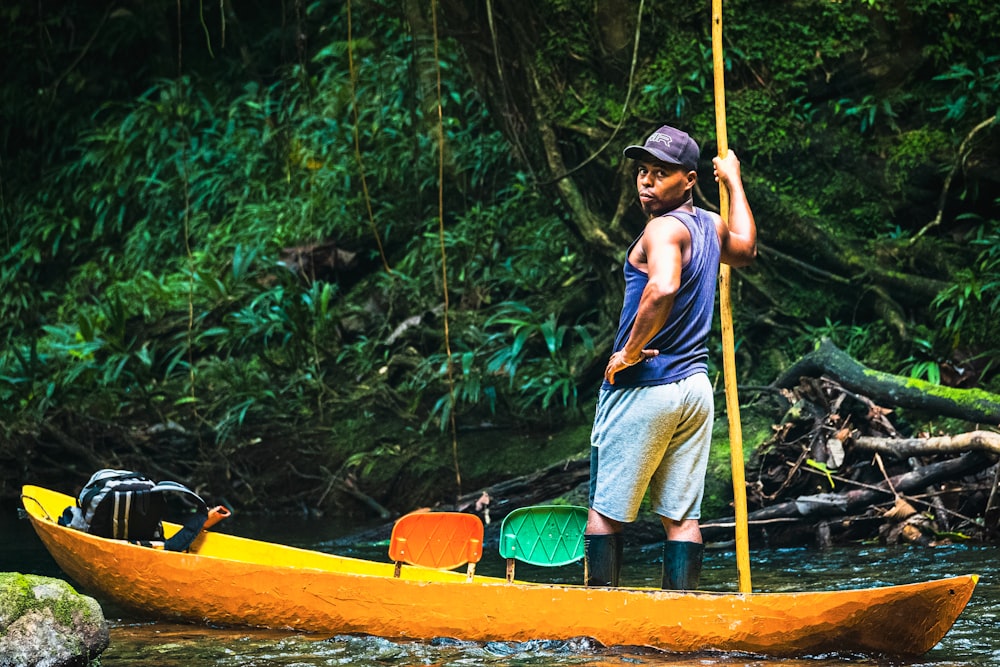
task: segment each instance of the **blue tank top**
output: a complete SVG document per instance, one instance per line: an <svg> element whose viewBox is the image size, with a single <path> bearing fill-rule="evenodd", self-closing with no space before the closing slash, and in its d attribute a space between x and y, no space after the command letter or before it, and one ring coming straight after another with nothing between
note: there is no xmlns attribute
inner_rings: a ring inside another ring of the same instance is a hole
<svg viewBox="0 0 1000 667"><path fill-rule="evenodd" d="M681 221L688 230L691 237L691 250L689 263L682 267L680 285L666 323L644 349L658 349L660 354L616 374L614 386L605 381L602 388L609 389L658 385L676 382L700 372L706 374L708 356L707 341L712 323L720 258L720 246L716 227L711 216L704 210L695 208L695 215L678 209L667 214ZM629 336L637 313L641 295L648 281L647 274L633 266L628 259L629 253L642 237L641 233L629 247L624 264L625 290L624 301L613 351L621 350Z"/></svg>

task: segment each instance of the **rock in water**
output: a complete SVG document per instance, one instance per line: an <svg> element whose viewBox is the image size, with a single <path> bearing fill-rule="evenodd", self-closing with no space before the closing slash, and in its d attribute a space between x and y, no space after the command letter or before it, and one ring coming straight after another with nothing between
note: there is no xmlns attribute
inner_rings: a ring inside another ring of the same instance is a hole
<svg viewBox="0 0 1000 667"><path fill-rule="evenodd" d="M50 667L87 666L109 646L109 625L98 602L92 598L78 593L66 582L55 578L15 573L0 573L0 667Z"/></svg>

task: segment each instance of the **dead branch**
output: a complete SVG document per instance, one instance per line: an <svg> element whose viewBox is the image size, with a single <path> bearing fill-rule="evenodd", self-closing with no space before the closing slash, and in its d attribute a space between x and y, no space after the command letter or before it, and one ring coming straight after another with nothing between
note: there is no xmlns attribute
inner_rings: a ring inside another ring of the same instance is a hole
<svg viewBox="0 0 1000 667"><path fill-rule="evenodd" d="M748 513L748 520L752 522L793 517L798 518L805 522L818 521L830 516L843 516L879 502L893 500L896 494L906 494L912 491L920 491L927 487L978 472L994 463L995 457L981 451L972 451L960 457L929 465L917 471L903 474L890 478L891 486L886 482L876 485L869 485L841 493L828 493L804 496ZM726 517L701 527L706 540L718 540L728 532L726 525L735 522L734 517Z"/></svg>
<svg viewBox="0 0 1000 667"><path fill-rule="evenodd" d="M960 166L965 162L967 155L966 148L974 136L979 132L995 124L998 116L994 115L976 125L967 135L959 147L955 161L945 180L939 199L937 213L934 219L917 232L908 243L912 246L929 230L941 224L949 190L952 182Z"/></svg>
<svg viewBox="0 0 1000 667"><path fill-rule="evenodd" d="M760 255L772 255L778 258L782 262L799 268L806 272L814 275L821 280L829 281L844 285L849 285L852 283L851 279L841 276L808 263L782 252L763 243L758 242L758 250Z"/></svg>
<svg viewBox="0 0 1000 667"><path fill-rule="evenodd" d="M562 461L536 472L501 482L466 494L459 498L454 509L462 511L475 506L484 493L490 497L489 511L492 521L499 521L511 511L519 507L542 503L563 495L587 481L590 471L590 456Z"/></svg>
<svg viewBox="0 0 1000 667"><path fill-rule="evenodd" d="M971 451L983 451L1000 454L1000 433L979 430L952 436L940 436L936 437L903 439L860 436L852 439L855 446L864 450L889 454L901 458L913 456L930 456L934 455L963 453Z"/></svg>
<svg viewBox="0 0 1000 667"><path fill-rule="evenodd" d="M511 479L462 495L454 505L446 504L433 507L437 511L462 511L479 514L487 524L499 526L503 518L512 511L520 507L545 503L567 494L586 482L589 477L590 460L589 456L562 461L533 473ZM384 539L391 533L392 525L391 521L337 541L346 543Z"/></svg>
<svg viewBox="0 0 1000 667"><path fill-rule="evenodd" d="M341 491L357 499L367 506L383 520L389 520L394 514L378 503L375 499L361 491L355 482L352 476L349 476L341 481L338 486Z"/></svg>

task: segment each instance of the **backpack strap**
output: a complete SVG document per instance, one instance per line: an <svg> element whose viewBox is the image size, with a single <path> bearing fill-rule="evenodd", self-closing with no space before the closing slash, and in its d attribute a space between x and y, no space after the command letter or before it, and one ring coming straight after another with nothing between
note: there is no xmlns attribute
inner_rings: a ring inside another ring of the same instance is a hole
<svg viewBox="0 0 1000 667"><path fill-rule="evenodd" d="M171 481L162 481L153 486L152 491L167 492L175 492L187 496L195 502L196 512L185 522L177 533L165 541L164 546L165 550L182 552L188 550L194 540L202 530L208 517L208 510L207 505L203 499L184 485Z"/></svg>

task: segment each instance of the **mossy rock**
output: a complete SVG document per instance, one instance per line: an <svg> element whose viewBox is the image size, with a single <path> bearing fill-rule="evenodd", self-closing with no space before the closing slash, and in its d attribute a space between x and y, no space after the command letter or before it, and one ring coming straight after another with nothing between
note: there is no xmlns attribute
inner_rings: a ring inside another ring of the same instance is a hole
<svg viewBox="0 0 1000 667"><path fill-rule="evenodd" d="M110 638L109 627L99 604L92 598L78 593L66 582L59 579L9 572L0 574L0 664L4 667L40 667L83 666L91 664L108 647Z"/></svg>

